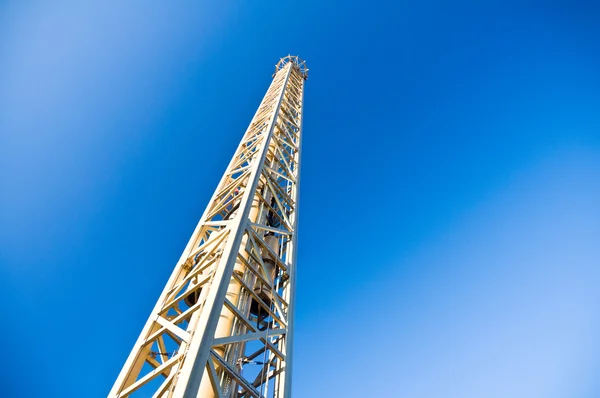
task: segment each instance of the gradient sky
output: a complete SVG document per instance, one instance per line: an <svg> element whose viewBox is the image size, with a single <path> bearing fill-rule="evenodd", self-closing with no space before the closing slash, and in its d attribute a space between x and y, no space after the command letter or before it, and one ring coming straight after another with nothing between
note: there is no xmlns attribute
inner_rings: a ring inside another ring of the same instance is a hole
<svg viewBox="0 0 600 398"><path fill-rule="evenodd" d="M295 397L513 398L597 398L600 391L600 10L580 2L465 1L353 2L184 1L176 2L91 0L87 2L3 2L0 8L0 287L2 298L2 397L101 397L107 394L270 81L274 63L289 53L304 57L312 71L306 85L294 377Z"/></svg>

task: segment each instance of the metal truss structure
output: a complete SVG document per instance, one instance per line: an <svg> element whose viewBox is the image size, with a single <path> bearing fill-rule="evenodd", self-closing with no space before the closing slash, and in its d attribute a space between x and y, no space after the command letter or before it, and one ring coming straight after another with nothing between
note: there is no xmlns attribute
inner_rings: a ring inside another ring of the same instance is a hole
<svg viewBox="0 0 600 398"><path fill-rule="evenodd" d="M185 249L134 346L109 395L113 398L135 397L192 398L290 397L294 302L296 264L300 157L304 84L308 73L305 63L295 55L279 60L270 86Z"/></svg>

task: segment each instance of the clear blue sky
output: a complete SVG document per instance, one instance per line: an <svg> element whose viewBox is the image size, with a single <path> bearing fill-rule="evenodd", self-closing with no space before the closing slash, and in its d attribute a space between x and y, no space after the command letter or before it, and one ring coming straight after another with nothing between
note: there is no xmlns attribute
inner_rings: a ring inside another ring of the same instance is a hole
<svg viewBox="0 0 600 398"><path fill-rule="evenodd" d="M274 63L290 52L306 59L311 70L306 90L294 391L296 397L517 398L596 398L600 392L600 11L581 2L463 1L340 1L266 2L190 1L172 2L95 0L86 2L3 2L0 9L0 295L5 298L0 313L2 397L102 397L109 390L270 81Z"/></svg>

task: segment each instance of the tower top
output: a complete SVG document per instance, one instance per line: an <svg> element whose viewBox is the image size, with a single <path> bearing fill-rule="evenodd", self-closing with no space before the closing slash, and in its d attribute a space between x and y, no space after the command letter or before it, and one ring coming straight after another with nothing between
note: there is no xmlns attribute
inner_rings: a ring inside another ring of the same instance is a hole
<svg viewBox="0 0 600 398"><path fill-rule="evenodd" d="M292 62L306 80L308 77L308 72L309 70L306 65L306 62L298 56L294 56L288 55L288 56L281 58L279 62L275 65L275 73L283 68L288 63Z"/></svg>

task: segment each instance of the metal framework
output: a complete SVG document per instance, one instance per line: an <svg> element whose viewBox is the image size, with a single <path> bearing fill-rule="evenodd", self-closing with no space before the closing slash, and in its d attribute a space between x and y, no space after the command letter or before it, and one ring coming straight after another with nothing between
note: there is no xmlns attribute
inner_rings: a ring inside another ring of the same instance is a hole
<svg viewBox="0 0 600 398"><path fill-rule="evenodd" d="M288 56L281 59L276 66L272 82L175 268L125 363L109 395L113 398L136 397L202 398L265 397L287 398L291 396L291 373L298 214L298 200L303 99L304 84L308 73L305 62L295 56Z"/></svg>

